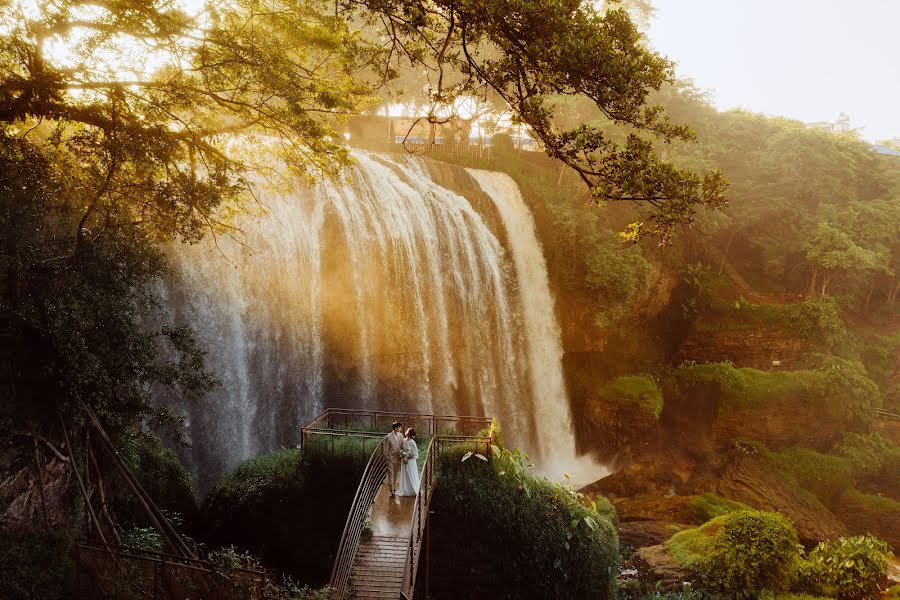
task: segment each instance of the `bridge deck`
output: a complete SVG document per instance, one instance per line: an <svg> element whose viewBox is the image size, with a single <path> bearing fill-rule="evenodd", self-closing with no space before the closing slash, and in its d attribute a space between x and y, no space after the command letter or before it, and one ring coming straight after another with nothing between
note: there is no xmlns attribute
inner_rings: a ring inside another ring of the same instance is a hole
<svg viewBox="0 0 900 600"><path fill-rule="evenodd" d="M370 540L360 542L350 571L350 597L364 599L388 598L395 600L400 598L401 586L407 554L413 512L415 505L415 497L400 497L390 498L386 481L378 491L371 509L371 523L373 535Z"/></svg>

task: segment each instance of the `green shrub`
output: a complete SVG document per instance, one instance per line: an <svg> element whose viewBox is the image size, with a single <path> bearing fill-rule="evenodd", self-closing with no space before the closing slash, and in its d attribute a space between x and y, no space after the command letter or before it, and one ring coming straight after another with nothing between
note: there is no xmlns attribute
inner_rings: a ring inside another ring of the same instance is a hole
<svg viewBox="0 0 900 600"><path fill-rule="evenodd" d="M832 453L843 457L847 459L851 467L853 475L859 480L863 480L878 477L883 474L887 476L897 473L895 469L899 466L900 448L890 440L876 432L865 434L852 432L844 433L842 440L832 449Z"/></svg>
<svg viewBox="0 0 900 600"><path fill-rule="evenodd" d="M739 502L722 498L711 492L707 492L701 495L696 495L690 498L687 503L687 507L695 523L702 524L714 518L739 510L751 510L751 507Z"/></svg>
<svg viewBox="0 0 900 600"><path fill-rule="evenodd" d="M895 366L897 353L900 352L900 332L890 336L875 336L874 339L868 340L862 353L862 359L873 380L882 385L886 383L892 373Z"/></svg>
<svg viewBox="0 0 900 600"><path fill-rule="evenodd" d="M276 569L306 585L321 586L327 582L345 521L363 470L377 439L366 443L358 439L311 436L306 450L282 450L243 463L218 483L208 495L201 509L202 530L197 533L201 540L213 547L235 547L259 557L268 568Z"/></svg>
<svg viewBox="0 0 900 600"><path fill-rule="evenodd" d="M824 454L812 449L799 447L795 447L769 454L769 460L779 471L805 489L813 493L823 504L830 505L837 498L852 486L850 462L846 459L838 456Z"/></svg>
<svg viewBox="0 0 900 600"><path fill-rule="evenodd" d="M274 577L268 576L265 581L260 600L332 600L333 594L330 588L313 589L307 586L298 586L294 581L287 577ZM237 569L264 570L264 567L257 558L247 553L237 551L233 548L223 548L209 553L205 559L212 562L216 571L222 573L230 573Z"/></svg>
<svg viewBox="0 0 900 600"><path fill-rule="evenodd" d="M431 543L431 571L433 579L441 581L441 598L473 597L489 591L494 598L559 598L612 599L618 557L618 539L612 522L592 507L584 505L582 496L562 486L530 475L527 457L518 451L500 450L490 463L470 457L464 463L459 453L446 453L439 463L440 482L431 505L434 515Z"/></svg>
<svg viewBox="0 0 900 600"><path fill-rule="evenodd" d="M889 545L870 534L848 538L841 538L820 543L811 551L801 567L801 583L805 588L817 593L833 594L840 600L865 600L878 597L885 588L887 581L887 571L892 556Z"/></svg>
<svg viewBox="0 0 900 600"><path fill-rule="evenodd" d="M70 548L73 541L68 537L69 532L33 535L23 538L15 538L0 533L0 597L4 600L62 600L72 597L74 578L74 563L71 557Z"/></svg>
<svg viewBox="0 0 900 600"><path fill-rule="evenodd" d="M153 434L132 429L122 434L118 440L118 446L123 457L149 495L160 508L167 513L180 515L189 523L194 517L198 508L196 495L190 474L174 452L165 447L159 438ZM122 515L127 523L132 524L148 525L143 509L133 497L129 490L122 488L120 496L124 499L116 503L116 515Z"/></svg>
<svg viewBox="0 0 900 600"><path fill-rule="evenodd" d="M698 528L676 533L667 543L670 553L679 564L697 573L705 587L737 597L756 597L765 590L779 591L786 590L795 574L800 555L796 533L788 520L780 514L755 511L736 511L716 518Z"/></svg>
<svg viewBox="0 0 900 600"><path fill-rule="evenodd" d="M887 590L884 596L884 600L900 600L900 585L894 585Z"/></svg>

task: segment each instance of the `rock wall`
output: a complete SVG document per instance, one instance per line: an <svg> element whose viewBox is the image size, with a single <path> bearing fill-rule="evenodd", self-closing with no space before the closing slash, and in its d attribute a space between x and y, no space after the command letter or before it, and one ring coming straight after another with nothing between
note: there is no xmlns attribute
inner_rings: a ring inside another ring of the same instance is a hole
<svg viewBox="0 0 900 600"><path fill-rule="evenodd" d="M676 364L687 361L701 363L730 361L737 367L750 367L762 370L786 370L802 368L813 350L807 342L776 328L760 328L758 329L731 329L707 331L699 331L693 328L676 352Z"/></svg>

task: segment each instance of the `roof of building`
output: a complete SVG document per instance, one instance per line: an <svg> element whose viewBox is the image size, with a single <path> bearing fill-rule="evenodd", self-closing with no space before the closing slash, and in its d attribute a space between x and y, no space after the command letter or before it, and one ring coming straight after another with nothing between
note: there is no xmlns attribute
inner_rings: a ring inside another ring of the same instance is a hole
<svg viewBox="0 0 900 600"><path fill-rule="evenodd" d="M869 147L875 152L884 155L892 156L896 156L900 157L900 151L890 147L883 145L873 144Z"/></svg>

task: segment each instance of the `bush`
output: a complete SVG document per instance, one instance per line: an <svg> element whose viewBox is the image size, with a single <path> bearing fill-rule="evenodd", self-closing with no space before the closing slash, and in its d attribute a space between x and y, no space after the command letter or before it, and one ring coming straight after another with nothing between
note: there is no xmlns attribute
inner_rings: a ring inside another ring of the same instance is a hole
<svg viewBox="0 0 900 600"><path fill-rule="evenodd" d="M879 477L900 476L900 448L890 440L876 432L865 434L850 432L844 434L842 440L832 449L832 453L847 459L856 480L864 480Z"/></svg>
<svg viewBox="0 0 900 600"><path fill-rule="evenodd" d="M489 463L472 457L462 463L460 454L448 453L439 462L440 485L436 489L432 505L434 512L431 545L431 578L440 598L474 597L483 593L498 598L559 598L612 599L618 557L618 539L612 523L592 507L585 506L583 496L561 486L533 476L528 472L527 457L517 451L504 451Z"/></svg>
<svg viewBox="0 0 900 600"><path fill-rule="evenodd" d="M846 459L841 457L824 454L812 449L799 447L794 447L769 455L770 462L781 472L800 486L816 495L823 504L829 505L848 489L852 486L850 462Z"/></svg>
<svg viewBox="0 0 900 600"><path fill-rule="evenodd" d="M756 597L765 590L778 591L787 590L795 573L800 556L796 533L788 520L780 514L755 511L736 511L713 519L701 527L676 533L667 543L670 553L679 564L697 573L705 587L737 597Z"/></svg>
<svg viewBox="0 0 900 600"><path fill-rule="evenodd" d="M712 492L708 492L701 495L697 495L690 498L687 503L687 508L696 524L702 524L717 517L739 510L751 510L751 507L739 502L722 498Z"/></svg>
<svg viewBox="0 0 900 600"><path fill-rule="evenodd" d="M0 533L0 598L7 600L60 600L72 597L74 578L74 564L70 552L71 541L66 532L32 535L28 537L17 539Z"/></svg>
<svg viewBox="0 0 900 600"><path fill-rule="evenodd" d="M887 570L892 557L890 549L886 543L871 535L865 535L848 538L841 538L820 543L809 554L801 569L801 584L812 592L834 595L841 600L864 600L878 597L885 588L887 581Z"/></svg>
<svg viewBox="0 0 900 600"><path fill-rule="evenodd" d="M201 510L202 529L199 533L203 541L218 547L233 546L259 557L268 568L276 569L307 585L320 586L327 582L345 521L363 470L376 441L368 443L345 437L333 441L311 436L307 450L283 450L242 463L211 490Z"/></svg>
<svg viewBox="0 0 900 600"><path fill-rule="evenodd" d="M189 523L195 516L198 508L196 495L190 474L174 452L165 447L159 438L152 434L131 429L119 436L118 446L123 457L149 495L162 510L169 514L178 514ZM148 525L143 509L128 490L123 489L120 495L124 499L117 503L117 514L123 515L127 523Z"/></svg>

